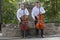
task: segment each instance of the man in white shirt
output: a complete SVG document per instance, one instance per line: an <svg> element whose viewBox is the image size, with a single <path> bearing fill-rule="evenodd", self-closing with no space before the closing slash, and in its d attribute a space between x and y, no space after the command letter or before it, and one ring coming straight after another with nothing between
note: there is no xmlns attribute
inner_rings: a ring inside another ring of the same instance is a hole
<svg viewBox="0 0 60 40"><path fill-rule="evenodd" d="M37 15L42 14L42 16L45 12L44 8L40 6L42 5L38 2L37 3L36 1L35 6L32 10L32 14L31 12L32 16L32 18L33 18L35 22L35 27L38 22L38 20L39 16ZM38 36L39 32L39 31L36 27L36 36ZM43 29L45 28L39 30L41 30L41 37L43 37Z"/></svg>
<svg viewBox="0 0 60 40"><path fill-rule="evenodd" d="M25 30L25 35L26 37L29 33L28 28L28 24L27 24L29 12L27 8L26 8L24 4L21 4L19 9L17 11L17 19L18 19L20 23L20 27L22 34L23 38L24 36L24 32Z"/></svg>

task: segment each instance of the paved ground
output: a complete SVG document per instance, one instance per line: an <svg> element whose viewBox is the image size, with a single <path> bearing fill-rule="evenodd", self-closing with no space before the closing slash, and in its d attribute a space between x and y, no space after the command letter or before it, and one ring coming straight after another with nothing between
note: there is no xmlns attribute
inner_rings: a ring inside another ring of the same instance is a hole
<svg viewBox="0 0 60 40"><path fill-rule="evenodd" d="M0 40L60 40L60 34L50 35L46 35L45 38L36 38L34 37L30 38L26 38L14 37L2 37L2 33L0 33Z"/></svg>
<svg viewBox="0 0 60 40"><path fill-rule="evenodd" d="M2 38L4 39L0 38L0 40L60 40L60 37L56 37L46 38L21 38L23 39L19 38L13 38L9 37L11 38L5 37Z"/></svg>
<svg viewBox="0 0 60 40"><path fill-rule="evenodd" d="M2 33L0 33L0 36L2 36Z"/></svg>
<svg viewBox="0 0 60 40"><path fill-rule="evenodd" d="M53 38L37 38L25 39L20 39L23 40L60 40L60 37L55 37ZM21 40L19 39L12 39L15 40Z"/></svg>

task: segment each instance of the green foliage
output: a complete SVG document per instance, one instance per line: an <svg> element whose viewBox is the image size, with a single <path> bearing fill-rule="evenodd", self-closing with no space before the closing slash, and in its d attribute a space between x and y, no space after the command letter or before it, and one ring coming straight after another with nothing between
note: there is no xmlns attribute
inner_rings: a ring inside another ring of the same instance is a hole
<svg viewBox="0 0 60 40"><path fill-rule="evenodd" d="M2 8L3 12L2 10L3 16L3 23L17 23L16 12L18 5L17 7L17 3L16 0L2 0Z"/></svg>
<svg viewBox="0 0 60 40"><path fill-rule="evenodd" d="M60 0L40 0L38 1L42 2L44 7L46 11L45 18L45 22L60 22L60 11L59 7L60 9L59 3L60 5Z"/></svg>
<svg viewBox="0 0 60 40"><path fill-rule="evenodd" d="M45 22L60 22L60 0L29 0L28 4L29 3L39 1L41 2L46 11L45 18ZM3 19L3 23L18 23L18 21L16 17L16 13L18 8L18 3L24 1L22 0L2 0L2 11Z"/></svg>

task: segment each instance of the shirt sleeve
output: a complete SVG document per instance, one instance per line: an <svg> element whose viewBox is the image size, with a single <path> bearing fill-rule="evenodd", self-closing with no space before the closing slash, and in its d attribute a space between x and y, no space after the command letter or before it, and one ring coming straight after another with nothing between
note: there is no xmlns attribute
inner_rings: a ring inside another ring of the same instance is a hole
<svg viewBox="0 0 60 40"><path fill-rule="evenodd" d="M41 6L41 10L40 10L43 15L45 12L44 8L42 7Z"/></svg>
<svg viewBox="0 0 60 40"><path fill-rule="evenodd" d="M31 14L33 19L35 20L34 11L34 9L32 9L32 13Z"/></svg>
<svg viewBox="0 0 60 40"><path fill-rule="evenodd" d="M26 9L26 15L29 15L29 12L27 8Z"/></svg>
<svg viewBox="0 0 60 40"><path fill-rule="evenodd" d="M21 17L19 13L20 13L18 9L17 14L17 18L20 22L20 17Z"/></svg>

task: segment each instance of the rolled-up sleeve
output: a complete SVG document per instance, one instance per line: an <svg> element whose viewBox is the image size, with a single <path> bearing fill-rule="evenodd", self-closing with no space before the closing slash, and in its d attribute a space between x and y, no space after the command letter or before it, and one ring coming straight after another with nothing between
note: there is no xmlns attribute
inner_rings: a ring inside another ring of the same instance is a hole
<svg viewBox="0 0 60 40"><path fill-rule="evenodd" d="M29 15L29 12L27 8L26 9L26 15Z"/></svg>
<svg viewBox="0 0 60 40"><path fill-rule="evenodd" d="M19 13L20 13L18 9L17 14L17 18L20 22L20 17L21 17Z"/></svg>
<svg viewBox="0 0 60 40"><path fill-rule="evenodd" d="M32 9L32 13L31 14L33 19L35 20L34 11L34 9Z"/></svg>
<svg viewBox="0 0 60 40"><path fill-rule="evenodd" d="M44 8L42 7L41 6L41 10L40 10L43 15L45 12Z"/></svg>

